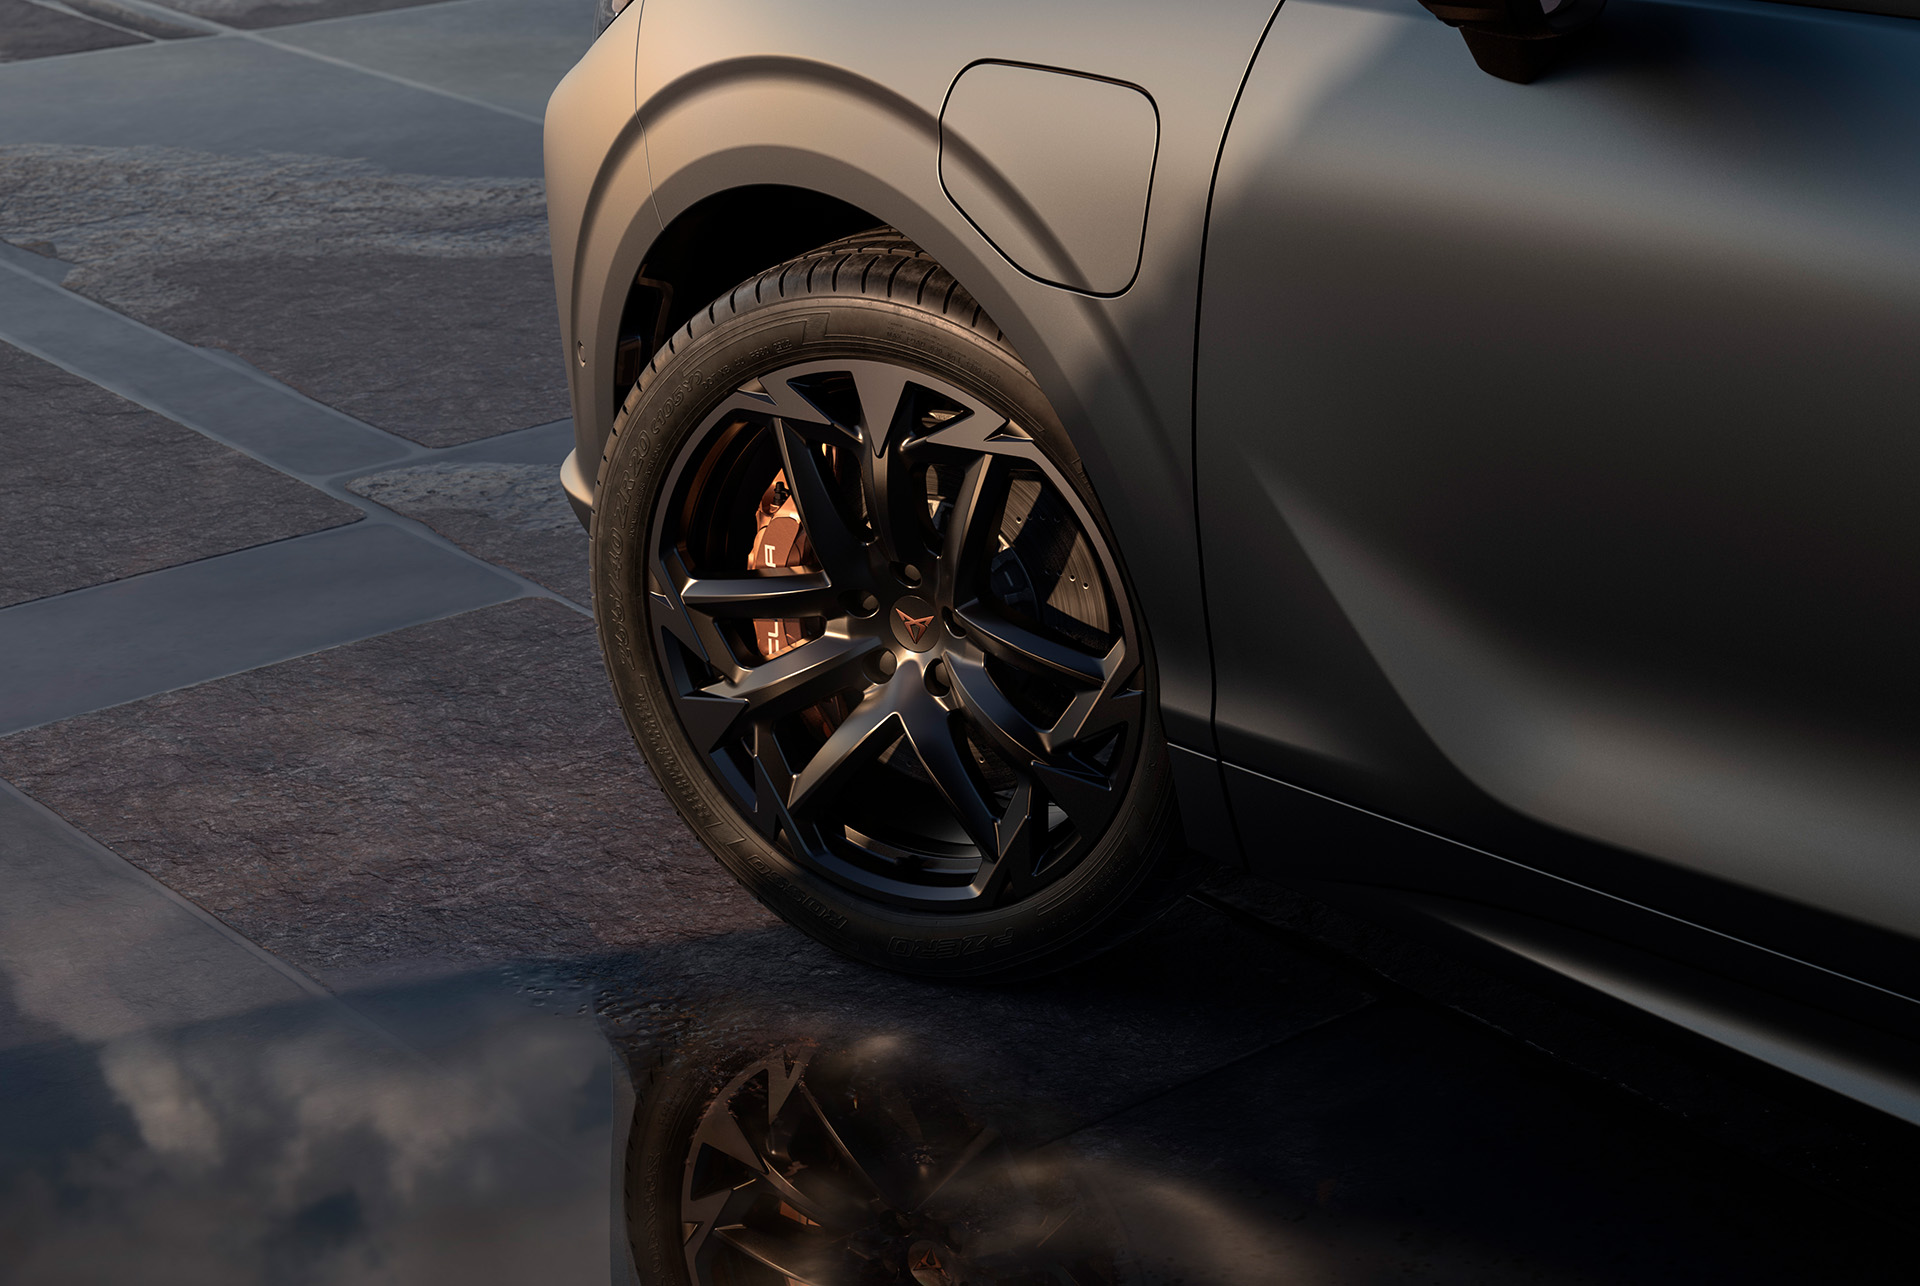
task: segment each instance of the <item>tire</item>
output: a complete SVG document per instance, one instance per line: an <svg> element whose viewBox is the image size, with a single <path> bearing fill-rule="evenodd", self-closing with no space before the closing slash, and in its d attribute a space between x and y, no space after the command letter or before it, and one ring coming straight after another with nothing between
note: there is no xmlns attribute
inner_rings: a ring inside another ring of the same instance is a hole
<svg viewBox="0 0 1920 1286"><path fill-rule="evenodd" d="M654 356L619 413L599 468L591 553L596 620L615 695L638 745L681 815L741 883L779 916L839 952L896 970L935 977L1003 980L1046 973L1089 957L1144 927L1201 874L1180 845L1149 640L1109 529L1078 458L1046 399L992 322L950 275L899 234L882 230L838 242L771 269L710 304ZM805 530L782 556L770 542L780 504Z"/></svg>

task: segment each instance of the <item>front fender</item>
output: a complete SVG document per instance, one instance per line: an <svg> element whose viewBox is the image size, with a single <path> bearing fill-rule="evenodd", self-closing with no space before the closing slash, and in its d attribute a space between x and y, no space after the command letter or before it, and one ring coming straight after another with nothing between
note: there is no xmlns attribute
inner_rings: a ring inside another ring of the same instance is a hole
<svg viewBox="0 0 1920 1286"><path fill-rule="evenodd" d="M683 210L734 187L775 184L806 189L856 205L915 240L967 287L1008 337L1056 408L1082 457L1126 560L1158 654L1163 713L1172 739L1210 751L1212 684L1201 593L1193 492L1192 351L1207 191L1235 95L1272 10L1271 0L1229 0L1195 9L1131 0L1035 7L1029 0L984 0L968 5L829 0L798 7L779 0L646 0L634 47L634 113L616 129L599 126L606 157L590 182L555 198L556 243L563 218L577 218L577 251L559 273L582 461L596 460L614 415L611 369L626 292L654 240ZM939 179L940 109L954 80L968 65L993 59L1081 71L1143 87L1159 112L1161 136L1139 273L1127 291L1099 298L1038 281L1007 260L950 202ZM570 76L548 114L551 140L564 95L573 95Z"/></svg>

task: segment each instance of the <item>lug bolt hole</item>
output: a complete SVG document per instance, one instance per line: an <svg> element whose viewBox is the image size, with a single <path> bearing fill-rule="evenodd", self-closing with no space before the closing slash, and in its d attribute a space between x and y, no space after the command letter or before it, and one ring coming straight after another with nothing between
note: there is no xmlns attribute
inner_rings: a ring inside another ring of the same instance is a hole
<svg viewBox="0 0 1920 1286"><path fill-rule="evenodd" d="M902 583L908 586L917 586L922 582L923 574L918 567L908 564L897 564L894 568L895 575Z"/></svg>
<svg viewBox="0 0 1920 1286"><path fill-rule="evenodd" d="M967 633L962 622L951 608L942 609L942 620L950 636L956 639L965 638Z"/></svg>
<svg viewBox="0 0 1920 1286"><path fill-rule="evenodd" d="M925 668L924 681L929 692L936 697L946 697L952 690L952 681L946 662L942 659L935 659Z"/></svg>
<svg viewBox="0 0 1920 1286"><path fill-rule="evenodd" d="M866 668L871 679L876 683L884 683L895 673L898 664L897 659L891 651L882 650L869 659Z"/></svg>
<svg viewBox="0 0 1920 1286"><path fill-rule="evenodd" d="M852 592L844 596L843 600L850 613L858 617L870 617L878 610L879 600L873 594L864 592Z"/></svg>

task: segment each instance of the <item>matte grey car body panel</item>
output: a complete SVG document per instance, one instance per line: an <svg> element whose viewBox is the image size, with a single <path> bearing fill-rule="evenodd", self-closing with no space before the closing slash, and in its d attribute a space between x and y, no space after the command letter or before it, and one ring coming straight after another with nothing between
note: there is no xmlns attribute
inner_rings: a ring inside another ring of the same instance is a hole
<svg viewBox="0 0 1920 1286"><path fill-rule="evenodd" d="M1223 156L1211 223L1198 391L1203 532L1216 617L1220 746L1227 759L1624 896L1666 906L1665 883L1629 852L1779 900L1694 899L1690 919L1904 990L1915 981L1911 951L1866 962L1843 924L1811 941L1777 913L1788 902L1910 937L1920 933L1920 518L1913 348L1920 316L1920 25L1770 4L1614 3L1603 46L1565 73L1523 88L1478 73L1454 35L1419 12L1288 0L1250 77ZM1295 854L1294 865L1340 879L1339 862Z"/></svg>
<svg viewBox="0 0 1920 1286"><path fill-rule="evenodd" d="M590 490L616 407L615 351L631 287L650 249L718 197L771 184L846 201L917 241L980 301L1030 366L1086 460L1152 632L1189 840L1346 900L1413 914L1917 1120L1907 1083L1920 1030L1920 678L1914 345L1920 302L1920 23L1741 0L1613 0L1590 50L1528 87L1481 74L1457 35L1406 0L1079 4L636 0L556 93L548 115L549 195L578 444L569 487ZM1142 180L1140 115L1074 125L1105 201L1063 193L1046 126L949 97L970 68L1011 66L1150 99L1156 134ZM1873 1077L1812 1047L1847 1044L1872 1026ZM1810 1044L1775 1038L1816 1010L1834 1018ZM667 369L687 395L703 388L700 370Z"/></svg>
<svg viewBox="0 0 1920 1286"><path fill-rule="evenodd" d="M1158 122L1151 98L1136 87L1055 70L985 62L967 68L953 84L940 118L940 176L946 194L996 248L1018 267L1045 282L1098 294L1117 294L1131 283L1139 264L1158 137Z"/></svg>
<svg viewBox="0 0 1920 1286"><path fill-rule="evenodd" d="M1022 354L1075 439L1128 562L1157 650L1166 723L1174 739L1210 749L1211 678L1192 514L1192 331L1208 185L1235 93L1273 7L1270 0L1230 0L1185 10L1139 0L1103 6L1097 23L1073 8L1014 2L909 5L852 0L798 6L773 0L647 0L617 21L578 73L557 91L548 130L570 158L591 153L595 142L573 140L574 96L611 92L611 63L638 26L637 103L644 150L622 146L584 174L566 161L554 226L581 243L572 263L559 267L565 343L582 346L587 365L574 364L574 404L581 460L596 462L615 411L610 377L624 293L654 235L691 204L748 184L782 184L823 192L864 209L919 242L966 285ZM1102 299L1040 283L1005 258L948 199L939 182L939 116L950 87L965 67L994 59L1063 69L1138 85L1158 107L1159 152L1138 275L1123 295Z"/></svg>

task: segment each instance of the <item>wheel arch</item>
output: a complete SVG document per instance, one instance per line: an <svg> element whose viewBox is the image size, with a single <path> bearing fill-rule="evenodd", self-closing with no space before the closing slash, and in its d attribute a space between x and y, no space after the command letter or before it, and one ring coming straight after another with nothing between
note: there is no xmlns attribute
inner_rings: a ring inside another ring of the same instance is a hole
<svg viewBox="0 0 1920 1286"><path fill-rule="evenodd" d="M759 53L680 61L676 54L714 47L713 14L649 10L644 17L661 28L639 43L631 132L641 145L608 159L587 200L569 282L577 434L583 460L604 438L637 366L701 306L768 267L852 233L884 224L914 240L974 296L1009 338L1066 419L1074 421L1072 385L1063 372L1114 346L1101 317L1078 298L1040 288L984 241L948 199L938 177L939 112L948 77L919 86L891 85L852 67L816 59Z"/></svg>
<svg viewBox="0 0 1920 1286"><path fill-rule="evenodd" d="M883 225L885 221L852 203L814 189L773 184L754 184L726 189L697 200L665 225L645 250L622 305L612 378L614 404L623 400L646 360L700 309L742 281L788 259L856 232Z"/></svg>
<svg viewBox="0 0 1920 1286"><path fill-rule="evenodd" d="M939 179L939 113L953 70L902 71L925 64L810 48L819 41L799 31L756 37L754 53L743 48L723 5L648 5L648 38L638 43L629 131L641 145L603 158L579 223L578 252L566 265L571 296L564 321L573 383L578 459L590 480L619 407L616 359L621 335L646 334L627 361L726 288L774 264L866 226L889 225L919 245L979 302L1043 389L1083 460L1142 596L1164 604L1150 612L1170 729L1187 745L1209 745L1210 666L1201 632L1190 489L1188 278L1197 267L1197 244L1178 237L1172 204L1161 206L1148 264L1158 276L1117 298L1097 298L1035 282L989 244L949 199ZM714 215L729 198L750 190L776 199L766 223L794 222L812 231L790 239L779 227L734 228ZM664 320L659 295L636 289L642 277L674 287ZM785 30L793 15L769 9L757 17ZM807 49L814 57L765 55L784 44Z"/></svg>

